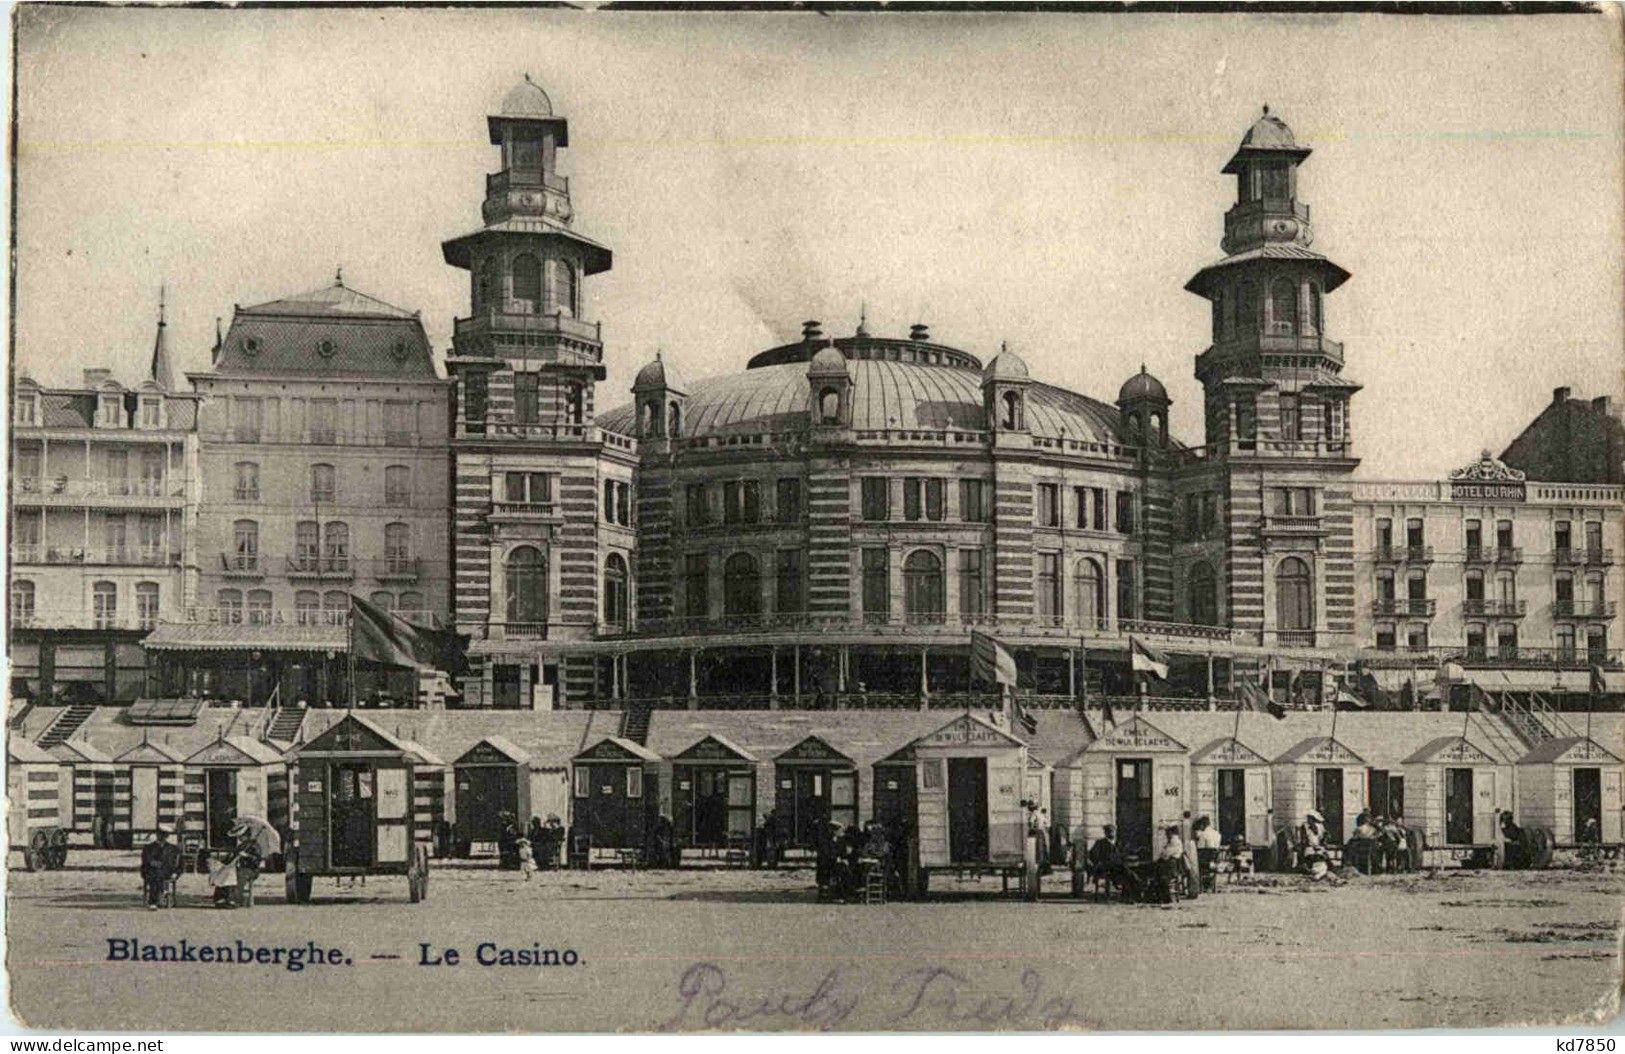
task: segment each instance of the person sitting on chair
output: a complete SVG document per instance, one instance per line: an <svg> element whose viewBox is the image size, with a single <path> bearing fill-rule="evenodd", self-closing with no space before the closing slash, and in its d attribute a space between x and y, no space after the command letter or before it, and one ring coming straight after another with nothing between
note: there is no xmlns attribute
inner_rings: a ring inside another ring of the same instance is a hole
<svg viewBox="0 0 1625 1054"><path fill-rule="evenodd" d="M1176 824L1166 826L1164 831L1165 841L1158 855L1156 870L1157 881L1156 898L1159 903L1173 903L1178 891L1182 889L1187 878L1187 871L1183 841L1180 836L1180 827Z"/></svg>
<svg viewBox="0 0 1625 1054"><path fill-rule="evenodd" d="M1345 862L1363 873L1369 874L1372 870L1372 860L1376 851L1379 832L1368 813L1362 811L1357 819L1355 828L1345 847Z"/></svg>
<svg viewBox="0 0 1625 1054"><path fill-rule="evenodd" d="M152 840L143 847L140 866L145 892L145 902L148 910L156 910L162 906L166 906L164 894L170 882L179 876L181 864L179 847L168 840L170 832L167 826L159 825Z"/></svg>
<svg viewBox="0 0 1625 1054"><path fill-rule="evenodd" d="M1115 827L1109 824L1104 826L1102 836L1089 849L1083 861L1083 872L1088 878L1105 882L1109 891L1114 887L1128 893L1135 883L1132 875L1126 865L1121 848L1115 836Z"/></svg>
<svg viewBox="0 0 1625 1054"><path fill-rule="evenodd" d="M1312 877L1319 879L1329 872L1329 856L1325 844L1325 835L1324 818L1317 810L1308 810L1304 825L1300 828L1298 852L1301 869Z"/></svg>
<svg viewBox="0 0 1625 1054"><path fill-rule="evenodd" d="M1212 823L1210 817L1204 815L1197 818L1193 825L1193 833L1197 851L1199 871L1202 884L1211 888L1216 882L1219 860L1223 850L1223 843L1219 831Z"/></svg>

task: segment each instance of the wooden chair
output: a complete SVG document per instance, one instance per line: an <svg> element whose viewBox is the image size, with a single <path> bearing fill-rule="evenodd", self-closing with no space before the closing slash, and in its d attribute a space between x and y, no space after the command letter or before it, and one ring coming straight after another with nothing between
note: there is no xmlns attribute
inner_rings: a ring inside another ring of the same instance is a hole
<svg viewBox="0 0 1625 1054"><path fill-rule="evenodd" d="M574 834L570 837L568 863L570 868L577 868L590 871L592 851L592 840L590 834Z"/></svg>
<svg viewBox="0 0 1625 1054"><path fill-rule="evenodd" d="M867 862L864 873L863 898L863 904L885 904L887 895L885 870L878 861Z"/></svg>

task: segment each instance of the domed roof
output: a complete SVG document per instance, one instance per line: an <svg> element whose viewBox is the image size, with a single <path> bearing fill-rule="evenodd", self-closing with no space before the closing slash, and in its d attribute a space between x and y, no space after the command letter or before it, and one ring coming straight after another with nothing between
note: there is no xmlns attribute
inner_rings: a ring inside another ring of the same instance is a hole
<svg viewBox="0 0 1625 1054"><path fill-rule="evenodd" d="M978 433L989 430L978 371L961 367L866 358L842 359L842 367L852 378L853 429L898 431L959 430ZM800 431L809 425L813 389L807 382L811 363L796 361L756 367L736 374L706 379L694 388L685 405L684 437L694 437ZM1034 436L1088 443L1118 445L1121 416L1117 409L1080 394L1034 381L1028 391L1025 422ZM630 403L598 415L600 424L610 431L635 435L637 411ZM819 349L822 356L834 349Z"/></svg>
<svg viewBox="0 0 1625 1054"><path fill-rule="evenodd" d="M848 373L846 357L834 346L827 346L817 351L811 358L807 371L809 375L844 374Z"/></svg>
<svg viewBox="0 0 1625 1054"><path fill-rule="evenodd" d="M1165 388L1159 380L1147 372L1143 364L1141 371L1127 380L1120 389L1118 400L1119 404L1141 399L1152 399L1166 402L1170 401Z"/></svg>
<svg viewBox="0 0 1625 1054"><path fill-rule="evenodd" d="M662 355L658 351L656 358L640 369L634 381L633 391L655 388L663 388L676 391L685 390L677 371L663 361Z"/></svg>
<svg viewBox="0 0 1625 1054"><path fill-rule="evenodd" d="M540 119L553 117L553 112L550 100L542 88L531 81L528 72L523 81L508 92L504 98L500 110L500 115L507 117Z"/></svg>
<svg viewBox="0 0 1625 1054"><path fill-rule="evenodd" d="M982 374L982 379L984 383L990 380L1015 381L1026 381L1030 379L1029 367L1020 356L1007 350L1001 350L985 368Z"/></svg>
<svg viewBox="0 0 1625 1054"><path fill-rule="evenodd" d="M1299 149L1291 129L1279 118L1271 114L1266 104L1262 114L1246 132L1240 145L1244 148L1284 150L1295 150Z"/></svg>

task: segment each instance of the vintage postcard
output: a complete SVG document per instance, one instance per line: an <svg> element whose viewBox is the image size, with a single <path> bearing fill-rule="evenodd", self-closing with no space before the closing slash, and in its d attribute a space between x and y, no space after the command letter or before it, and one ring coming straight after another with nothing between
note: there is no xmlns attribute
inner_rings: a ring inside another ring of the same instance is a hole
<svg viewBox="0 0 1625 1054"><path fill-rule="evenodd" d="M22 6L14 10L13 320L9 382L6 965L13 1018L32 1030L278 1032L1103 1031L1596 1025L1618 1010L1625 865L1625 469L1620 8L1556 7L1531 13L882 11Z"/></svg>

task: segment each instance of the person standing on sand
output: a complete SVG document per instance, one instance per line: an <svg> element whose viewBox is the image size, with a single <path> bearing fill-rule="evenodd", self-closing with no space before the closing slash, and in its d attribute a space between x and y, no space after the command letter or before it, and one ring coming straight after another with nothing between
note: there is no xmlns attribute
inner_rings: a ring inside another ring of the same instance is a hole
<svg viewBox="0 0 1625 1054"><path fill-rule="evenodd" d="M531 842L528 838L520 837L516 843L516 851L519 867L523 874L525 882L529 882L535 870L535 864Z"/></svg>

